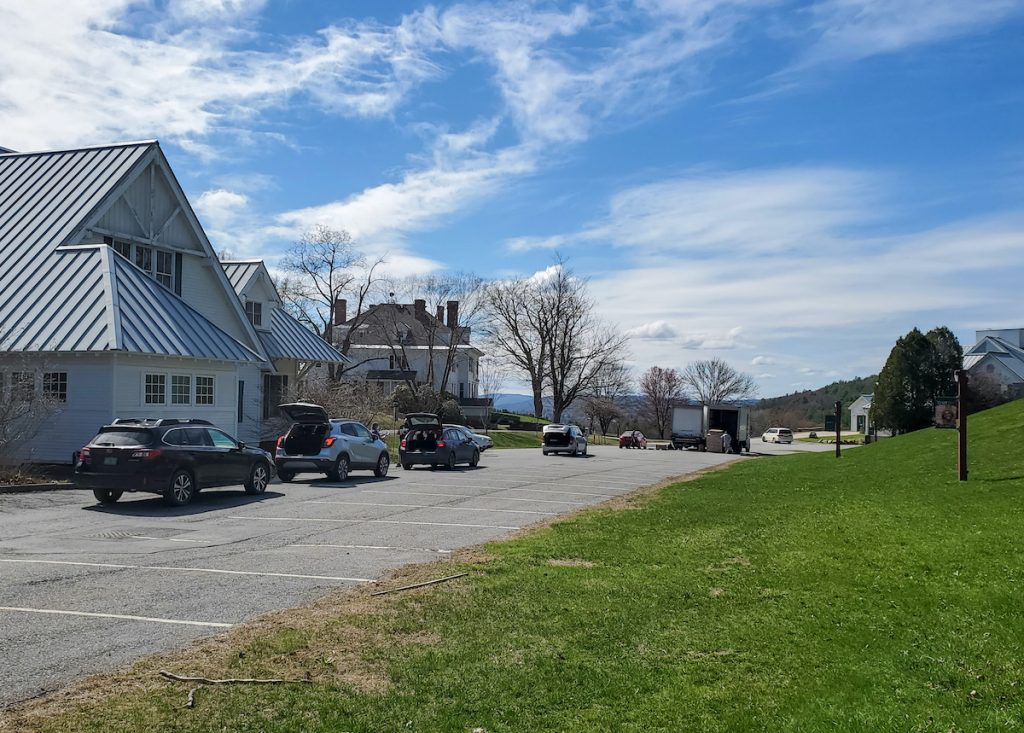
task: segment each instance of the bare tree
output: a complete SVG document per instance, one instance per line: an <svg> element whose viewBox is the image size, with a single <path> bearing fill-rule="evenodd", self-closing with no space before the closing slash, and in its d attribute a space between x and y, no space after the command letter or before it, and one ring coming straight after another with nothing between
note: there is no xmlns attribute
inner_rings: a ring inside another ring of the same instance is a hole
<svg viewBox="0 0 1024 733"><path fill-rule="evenodd" d="M684 370L681 376L684 383L701 403L709 405L733 402L754 397L758 386L750 375L740 372L719 358L692 362Z"/></svg>
<svg viewBox="0 0 1024 733"><path fill-rule="evenodd" d="M651 366L642 376L640 382L640 388L652 420L660 438L664 438L666 432L671 425L673 409L683 396L685 387L683 379L676 369Z"/></svg>
<svg viewBox="0 0 1024 733"><path fill-rule="evenodd" d="M544 409L543 398L547 372L547 343L543 337L541 303L534 283L526 279L515 279L492 283L486 289L484 295L484 308L486 316L485 332L489 345L489 350L507 363L512 370L521 374L529 381L532 391L535 417L542 417Z"/></svg>
<svg viewBox="0 0 1024 733"><path fill-rule="evenodd" d="M351 344L350 337L364 313L375 285L379 279L376 274L378 268L383 262L383 257L370 263L356 247L350 234L344 230L335 230L323 225L317 225L308 231L288 250L281 263L281 269L289 273L275 284L289 312L329 342L334 343L333 332L335 303L344 298L353 297L356 305L354 318L349 320L350 326L338 349L346 355ZM340 378L343 371L359 365L353 364L331 370L331 378Z"/></svg>
<svg viewBox="0 0 1024 733"><path fill-rule="evenodd" d="M60 390L52 383L53 377L49 376L47 367L32 363L27 358L6 362L4 366L12 368L7 374L0 370L0 468L15 468L24 458L22 448L47 426L48 420L62 409L63 403L58 395Z"/></svg>
<svg viewBox="0 0 1024 733"><path fill-rule="evenodd" d="M478 363L478 377L480 394L489 401L486 407L485 424L485 429L489 431L491 413L494 407L493 401L500 392L510 377L510 370L504 361L492 356L483 356Z"/></svg>
<svg viewBox="0 0 1024 733"><path fill-rule="evenodd" d="M621 404L622 400L627 394L632 383L632 377L629 369L624 362L617 361L608 363L597 376L583 402L583 414L592 422L597 421L601 434L607 434L614 420L621 420L626 414Z"/></svg>

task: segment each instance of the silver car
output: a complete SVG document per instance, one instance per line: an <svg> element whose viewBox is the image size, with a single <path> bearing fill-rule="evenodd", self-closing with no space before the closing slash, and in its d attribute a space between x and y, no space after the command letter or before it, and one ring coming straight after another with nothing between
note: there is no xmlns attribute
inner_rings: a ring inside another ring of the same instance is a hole
<svg viewBox="0 0 1024 733"><path fill-rule="evenodd" d="M493 441L489 436L476 433L465 426L452 424L445 424L443 427L447 429L452 429L458 431L473 442L481 452L493 447Z"/></svg>
<svg viewBox="0 0 1024 733"><path fill-rule="evenodd" d="M581 429L577 425L551 424L543 427L542 450L544 455L563 453L567 453L575 456L579 455L588 456L588 442Z"/></svg>
<svg viewBox="0 0 1024 733"><path fill-rule="evenodd" d="M278 477L283 481L291 481L297 473L310 472L324 473L330 481L345 481L352 470L372 470L377 477L386 477L390 466L389 450L383 440L374 437L367 428L358 421L346 419L329 419L323 407L308 403L290 403L278 407L294 422L287 433L278 439L275 456Z"/></svg>

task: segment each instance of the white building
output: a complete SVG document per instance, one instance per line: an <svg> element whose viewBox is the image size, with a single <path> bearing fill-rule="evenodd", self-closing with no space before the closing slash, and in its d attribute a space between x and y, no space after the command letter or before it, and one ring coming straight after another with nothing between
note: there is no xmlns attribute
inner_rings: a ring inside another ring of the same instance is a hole
<svg viewBox="0 0 1024 733"><path fill-rule="evenodd" d="M870 411L873 395L868 393L867 395L862 395L849 406L850 416L850 423L849 430L859 432L866 435L871 431L872 425L870 415Z"/></svg>
<svg viewBox="0 0 1024 733"><path fill-rule="evenodd" d="M1003 329L999 330L980 330L976 332L976 344L964 353L963 365L974 382L988 380L999 389L1014 396L1024 394L1024 329Z"/></svg>
<svg viewBox="0 0 1024 733"><path fill-rule="evenodd" d="M69 150L0 154L0 391L27 384L58 401L60 408L40 435L22 450L26 461L65 462L105 424L117 417L203 417L245 441L260 440L265 378L297 373L297 365L314 359L340 361L342 356L292 319L279 326L273 310L271 328L253 326L156 140Z"/></svg>

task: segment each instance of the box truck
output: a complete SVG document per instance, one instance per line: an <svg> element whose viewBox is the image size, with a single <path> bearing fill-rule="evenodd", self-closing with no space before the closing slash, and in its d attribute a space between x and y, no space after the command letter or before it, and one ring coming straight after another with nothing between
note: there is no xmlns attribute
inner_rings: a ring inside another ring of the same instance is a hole
<svg viewBox="0 0 1024 733"><path fill-rule="evenodd" d="M694 448L706 451L709 447L707 438L710 431L717 431L716 436L725 431L732 437L732 447L734 451L750 451L749 420L749 407L735 405L685 405L674 408L671 435L671 447L677 449ZM720 444L709 446L714 451L721 451Z"/></svg>

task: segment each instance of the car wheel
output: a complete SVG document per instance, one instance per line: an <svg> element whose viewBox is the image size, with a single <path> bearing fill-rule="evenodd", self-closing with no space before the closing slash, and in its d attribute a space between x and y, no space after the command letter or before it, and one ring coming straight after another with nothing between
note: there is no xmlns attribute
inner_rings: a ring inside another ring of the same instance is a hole
<svg viewBox="0 0 1024 733"><path fill-rule="evenodd" d="M349 467L348 458L344 455L339 455L332 469L327 474L328 479L335 482L343 482L347 480L349 472Z"/></svg>
<svg viewBox="0 0 1024 733"><path fill-rule="evenodd" d="M266 489L270 479L270 469L264 461L257 461L251 469L249 477L244 485L246 494L255 495L262 494Z"/></svg>
<svg viewBox="0 0 1024 733"><path fill-rule="evenodd" d="M454 451L450 452L445 466L447 470L454 470L456 467L456 457Z"/></svg>
<svg viewBox="0 0 1024 733"><path fill-rule="evenodd" d="M475 450L471 459L469 465L474 468L478 466L480 459L480 450Z"/></svg>
<svg viewBox="0 0 1024 733"><path fill-rule="evenodd" d="M296 475L294 471L288 470L279 470L277 474L278 478L283 482L291 482Z"/></svg>
<svg viewBox="0 0 1024 733"><path fill-rule="evenodd" d="M178 470L172 475L169 488L164 493L165 502L172 506L183 506L190 503L195 493L195 484L192 476L187 470Z"/></svg>
<svg viewBox="0 0 1024 733"><path fill-rule="evenodd" d="M390 458L388 452L382 452L379 458L374 473L377 478L382 478L387 476L390 465Z"/></svg>
<svg viewBox="0 0 1024 733"><path fill-rule="evenodd" d="M403 463L405 464L402 464L402 468L407 471L412 470L412 464L407 463Z"/></svg>
<svg viewBox="0 0 1024 733"><path fill-rule="evenodd" d="M102 504L111 504L117 502L123 494L123 491L102 489L95 489L93 492L96 499Z"/></svg>

